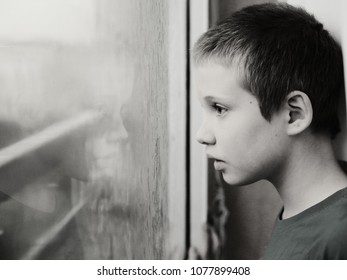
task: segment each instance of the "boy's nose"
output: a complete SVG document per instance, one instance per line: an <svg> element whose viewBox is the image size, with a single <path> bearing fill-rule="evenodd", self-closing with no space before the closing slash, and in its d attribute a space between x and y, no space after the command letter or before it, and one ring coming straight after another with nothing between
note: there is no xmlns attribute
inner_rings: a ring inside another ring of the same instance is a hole
<svg viewBox="0 0 347 280"><path fill-rule="evenodd" d="M107 134L107 142L110 143L126 142L128 139L128 133L122 121L119 121L116 127L113 127L113 130L109 131Z"/></svg>
<svg viewBox="0 0 347 280"><path fill-rule="evenodd" d="M197 141L201 144L207 145L211 145L215 144L216 140L213 134L210 130L208 130L202 125L199 129L196 136Z"/></svg>
<svg viewBox="0 0 347 280"><path fill-rule="evenodd" d="M115 140L120 141L127 141L128 139L128 133L122 121L121 124L117 132L117 135L114 135L113 138L114 142Z"/></svg>

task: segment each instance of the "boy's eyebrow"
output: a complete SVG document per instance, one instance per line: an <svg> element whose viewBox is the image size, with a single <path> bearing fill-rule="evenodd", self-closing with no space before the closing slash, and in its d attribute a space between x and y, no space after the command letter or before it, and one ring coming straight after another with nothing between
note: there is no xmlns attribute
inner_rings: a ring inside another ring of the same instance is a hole
<svg viewBox="0 0 347 280"><path fill-rule="evenodd" d="M213 101L214 99L214 97L212 96L205 96L203 99L207 101Z"/></svg>
<svg viewBox="0 0 347 280"><path fill-rule="evenodd" d="M223 98L211 96L205 96L203 99L208 102L224 102L227 101L223 99Z"/></svg>

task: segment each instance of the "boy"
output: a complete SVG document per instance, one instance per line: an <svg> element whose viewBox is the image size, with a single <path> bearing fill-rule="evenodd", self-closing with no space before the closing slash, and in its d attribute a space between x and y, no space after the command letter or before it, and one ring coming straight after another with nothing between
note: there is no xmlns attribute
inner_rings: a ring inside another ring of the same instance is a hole
<svg viewBox="0 0 347 280"><path fill-rule="evenodd" d="M208 157L214 159L214 167L221 172L225 181L234 186L249 184L262 179L267 179L274 185L283 202L283 208L276 221L270 241L262 259L347 259L347 179L334 157L331 140L339 131L337 108L343 82L342 52L339 46L317 20L303 10L286 4L273 4L269 3L247 7L235 13L206 32L195 45L192 53L199 100L204 110L204 119L196 139L205 146Z"/></svg>

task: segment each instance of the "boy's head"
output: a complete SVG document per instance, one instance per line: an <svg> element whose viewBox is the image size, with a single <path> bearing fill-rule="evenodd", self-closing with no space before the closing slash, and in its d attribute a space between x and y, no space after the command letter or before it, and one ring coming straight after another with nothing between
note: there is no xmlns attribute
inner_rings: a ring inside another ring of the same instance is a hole
<svg viewBox="0 0 347 280"><path fill-rule="evenodd" d="M207 155L214 160L215 169L222 171L224 180L231 185L244 185L263 179L267 179L275 183L285 171L281 169L306 156L301 153L314 153L318 151L308 151L307 147L318 147L321 143L325 143L338 132L337 108L338 98L343 77L341 50L321 24L303 10L284 4L262 4L248 7L232 15L202 35L193 49L193 63L198 95L204 110L204 121L198 133L198 141L207 146Z"/></svg>
<svg viewBox="0 0 347 280"><path fill-rule="evenodd" d="M213 61L227 67L233 66L238 68L242 86L255 96L258 102L262 116L270 122L273 115L279 110L288 94L296 90L305 93L312 104L313 116L310 128L312 132L325 133L335 136L339 129L337 114L337 107L343 79L342 55L340 47L318 21L314 17L303 10L286 4L273 4L269 3L247 7L233 14L203 34L193 48L193 62L197 67L209 61Z"/></svg>

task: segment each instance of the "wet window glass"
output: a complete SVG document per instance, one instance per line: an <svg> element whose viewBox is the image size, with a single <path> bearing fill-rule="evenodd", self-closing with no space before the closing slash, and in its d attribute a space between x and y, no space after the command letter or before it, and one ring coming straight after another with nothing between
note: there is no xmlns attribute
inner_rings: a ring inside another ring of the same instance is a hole
<svg viewBox="0 0 347 280"><path fill-rule="evenodd" d="M0 259L154 259L167 258L169 214L168 197L169 151L168 99L169 91L168 40L169 36L168 21L169 14L168 1L76 0L0 0ZM177 203L177 208L184 209L184 200Z"/></svg>

